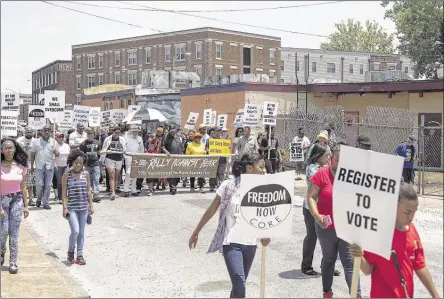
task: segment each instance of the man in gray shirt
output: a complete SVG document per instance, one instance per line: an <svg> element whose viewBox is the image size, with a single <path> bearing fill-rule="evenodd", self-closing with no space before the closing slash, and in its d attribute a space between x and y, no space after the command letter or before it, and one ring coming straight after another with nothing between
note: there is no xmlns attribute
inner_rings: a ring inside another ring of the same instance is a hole
<svg viewBox="0 0 444 299"><path fill-rule="evenodd" d="M252 136L251 135L251 129L249 126L245 126L244 129L244 135L239 138L237 143L236 144L236 154L240 156L241 156L246 153L252 154L257 153L259 149L259 145L256 139Z"/></svg>
<svg viewBox="0 0 444 299"><path fill-rule="evenodd" d="M54 146L54 141L51 137L50 139L51 131L49 127L45 126L42 130L42 136L33 142L31 148L31 173L35 172L36 188L36 198L37 196L36 206L39 208L43 201L43 208L50 211L49 199L54 172L54 157L59 155Z"/></svg>

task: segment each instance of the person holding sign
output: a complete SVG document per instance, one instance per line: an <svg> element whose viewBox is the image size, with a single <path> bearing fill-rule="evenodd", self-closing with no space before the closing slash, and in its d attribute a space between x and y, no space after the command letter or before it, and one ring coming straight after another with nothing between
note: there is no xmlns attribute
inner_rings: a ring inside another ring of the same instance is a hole
<svg viewBox="0 0 444 299"><path fill-rule="evenodd" d="M28 158L24 149L12 138L5 138L1 140L1 158L0 195L1 203L0 207L1 225L0 235L1 265L3 267L6 250L6 242L9 235L9 245L10 255L9 272L14 275L19 271L17 266L20 226L22 213L26 219L29 214L28 208L26 179L28 163L27 162Z"/></svg>
<svg viewBox="0 0 444 299"><path fill-rule="evenodd" d="M437 291L425 262L424 251L421 240L415 226L412 222L415 214L418 208L418 198L413 186L407 183L402 183L400 187L394 234L392 244L392 250L391 259L388 260L378 255L363 250L357 245L351 245L350 248L351 255L355 258L361 258L360 270L366 275L371 275L371 285L370 298L414 298L414 284L413 271L418 277L433 298L441 298Z"/></svg>
<svg viewBox="0 0 444 299"><path fill-rule="evenodd" d="M337 237L332 217L333 213L333 185L335 176L339 161L340 147L342 145L337 145L333 150L331 158L331 163L329 167L320 168L311 179L311 183L309 187L307 199L309 209L315 220L315 230L321 246L323 257L323 261L321 266L322 274L323 298L332 298L333 294L332 287L336 261L339 254L344 270L345 279L350 291L351 287L353 272L353 260L349 251L349 244ZM358 286L358 296L361 296L360 286Z"/></svg>
<svg viewBox="0 0 444 299"><path fill-rule="evenodd" d="M240 204L240 199L234 195L239 190L241 174L254 174L261 175L265 174L265 162L263 157L257 154L244 154L239 160L234 162L232 170L234 178L223 182L216 192L216 196L210 206L204 214L189 240L189 249L195 248L198 241L198 236L200 232L206 224L214 215L220 207L220 214L218 226L215 235L207 253L212 253L218 251L223 254L232 284L232 288L230 298L245 298L246 292L246 281L254 259L257 247L257 239L241 238L234 238L230 235L230 231L236 224L236 211ZM262 246L268 246L270 239L261 239Z"/></svg>
<svg viewBox="0 0 444 299"><path fill-rule="evenodd" d="M206 153L205 143L202 142L202 134L198 133L195 133L192 138L193 142L189 143L186 149L185 155L205 155ZM199 188L201 193L204 193L203 187L205 182L205 178L198 178L198 182ZM190 191L193 192L195 191L195 177L190 177Z"/></svg>

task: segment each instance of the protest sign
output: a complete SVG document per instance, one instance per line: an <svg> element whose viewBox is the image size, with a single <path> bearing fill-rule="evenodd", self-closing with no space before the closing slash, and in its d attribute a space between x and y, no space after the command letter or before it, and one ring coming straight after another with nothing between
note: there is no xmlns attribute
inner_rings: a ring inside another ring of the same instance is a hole
<svg viewBox="0 0 444 299"><path fill-rule="evenodd" d="M230 155L231 153L231 140L219 139L209 139L209 154L212 155Z"/></svg>
<svg viewBox="0 0 444 299"><path fill-rule="evenodd" d="M17 136L17 129L18 115L18 111L14 110L5 110L1 112L1 136L2 138L6 136L13 137Z"/></svg>
<svg viewBox="0 0 444 299"><path fill-rule="evenodd" d="M114 109L115 110L111 110L111 118L114 124L120 124L125 117L127 116L128 112L128 110Z"/></svg>
<svg viewBox="0 0 444 299"><path fill-rule="evenodd" d="M19 97L19 93L11 92L3 92L5 93L1 93L1 108L4 112L6 110L15 111L19 111L20 101Z"/></svg>
<svg viewBox="0 0 444 299"><path fill-rule="evenodd" d="M111 123L111 111L107 110L109 111L102 111L101 114L100 126L103 128L104 128L108 127Z"/></svg>
<svg viewBox="0 0 444 299"><path fill-rule="evenodd" d="M205 109L203 115L203 122L204 126L208 127L211 126L211 119L212 113L212 109Z"/></svg>
<svg viewBox="0 0 444 299"><path fill-rule="evenodd" d="M264 102L263 117L263 123L264 125L268 125L275 126L276 125L278 109L278 103L270 102Z"/></svg>
<svg viewBox="0 0 444 299"><path fill-rule="evenodd" d="M99 127L100 125L101 114L101 110L100 107L92 107L89 112L89 127Z"/></svg>
<svg viewBox="0 0 444 299"><path fill-rule="evenodd" d="M62 133L66 133L65 134L71 129L74 128L73 121L72 123L74 111L72 110L66 110L63 112L63 116L62 116L58 126L58 130Z"/></svg>
<svg viewBox="0 0 444 299"><path fill-rule="evenodd" d="M74 105L73 119L72 122L73 127L76 127L78 123L80 123L84 125L86 127L88 126L89 116L89 112L91 107L86 106Z"/></svg>
<svg viewBox="0 0 444 299"><path fill-rule="evenodd" d="M220 114L219 116L218 114L217 121L217 126L221 128L226 128L228 116L228 114Z"/></svg>
<svg viewBox="0 0 444 299"><path fill-rule="evenodd" d="M260 124L261 112L259 106L260 105L252 104L246 104L245 108L244 109L243 122L243 126L250 126L254 127L259 125Z"/></svg>
<svg viewBox="0 0 444 299"><path fill-rule="evenodd" d="M39 105L29 105L28 108L29 113L28 114L28 125L34 130L41 130L46 124L46 119L45 114L44 107L43 107Z"/></svg>
<svg viewBox="0 0 444 299"><path fill-rule="evenodd" d="M234 122L233 121L233 126L237 127L241 127L242 126L242 122L244 113L244 109L238 109L237 113L236 114Z"/></svg>
<svg viewBox="0 0 444 299"><path fill-rule="evenodd" d="M217 120L217 115L215 110L212 110L211 115L211 126L214 126L212 127L216 126Z"/></svg>
<svg viewBox="0 0 444 299"><path fill-rule="evenodd" d="M198 116L199 118L199 113L191 112L190 113L187 120L185 126L184 124L184 128L190 130L194 129L197 122Z"/></svg>
<svg viewBox="0 0 444 299"><path fill-rule="evenodd" d="M135 105L128 105L128 113L129 113L140 110L141 108L141 106Z"/></svg>
<svg viewBox="0 0 444 299"><path fill-rule="evenodd" d="M359 245L362 249L390 259L391 247L397 210L399 189L401 181L403 165L403 158L398 156L385 154L346 146L341 146L339 165L336 172L333 193L333 219L337 237L349 243Z"/></svg>
<svg viewBox="0 0 444 299"><path fill-rule="evenodd" d="M64 110L65 104L65 91L50 90L46 90L44 94L44 104L45 118L54 119L58 120L61 114Z"/></svg>
<svg viewBox="0 0 444 299"><path fill-rule="evenodd" d="M166 178L189 177L204 177L211 178L216 177L218 165L219 157L211 156L199 156L195 157L191 156L171 156L169 157L162 155L138 154L140 155L132 155L131 178Z"/></svg>
<svg viewBox="0 0 444 299"><path fill-rule="evenodd" d="M238 240L244 238L263 238L286 237L291 237L293 224L292 213L292 205L294 190L294 172L290 171L269 175L257 175L245 174L241 175L241 186L232 199L232 204L236 205L233 211L237 211L239 220L231 230L228 237Z"/></svg>
<svg viewBox="0 0 444 299"><path fill-rule="evenodd" d="M301 142L292 142L290 145L290 162L303 162L304 160L303 143Z"/></svg>

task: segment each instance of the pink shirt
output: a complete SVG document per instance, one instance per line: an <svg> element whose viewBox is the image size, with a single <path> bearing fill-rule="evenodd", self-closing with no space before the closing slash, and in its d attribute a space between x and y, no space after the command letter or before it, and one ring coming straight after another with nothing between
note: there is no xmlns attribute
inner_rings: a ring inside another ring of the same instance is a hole
<svg viewBox="0 0 444 299"><path fill-rule="evenodd" d="M20 165L12 165L10 169L2 166L0 166L1 173L0 188L0 195L5 195L22 191L20 186L24 175L26 175L27 169Z"/></svg>

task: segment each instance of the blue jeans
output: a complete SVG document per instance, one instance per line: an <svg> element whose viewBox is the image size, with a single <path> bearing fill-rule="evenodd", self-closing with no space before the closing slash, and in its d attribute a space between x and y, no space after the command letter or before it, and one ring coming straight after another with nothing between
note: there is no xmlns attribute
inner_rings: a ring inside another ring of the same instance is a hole
<svg viewBox="0 0 444 299"><path fill-rule="evenodd" d="M69 210L70 216L68 220L70 226L71 232L69 239L69 244L68 251L74 252L77 243L77 255L82 255L83 251L84 241L84 231L87 219L88 214L88 210L79 211Z"/></svg>
<svg viewBox="0 0 444 299"><path fill-rule="evenodd" d="M45 206L49 204L49 200L52 183L53 178L54 174L54 169L47 169L43 168L45 169L37 169L35 170L36 178L36 192L37 202L42 202L43 206Z"/></svg>
<svg viewBox="0 0 444 299"><path fill-rule="evenodd" d="M339 252L339 256L344 269L344 276L350 292L351 288L354 261L350 253L348 243L337 237L335 229L333 228L322 229L316 222L315 224L315 228L318 239L321 246L323 258L322 265L321 263L323 292L332 292L332 287L336 260ZM357 295L361 296L360 282L358 288Z"/></svg>
<svg viewBox="0 0 444 299"><path fill-rule="evenodd" d="M19 232L24 206L23 200L21 192L13 194L5 195L1 195L1 203L2 207L6 214L6 218L1 220L0 241L1 253L5 255L6 249L6 242L9 236L10 264L11 265L17 265L18 256L19 236Z"/></svg>
<svg viewBox="0 0 444 299"><path fill-rule="evenodd" d="M99 184L100 176L100 166L95 166L91 167L87 166L85 167L90 176L90 180L91 186L93 189L93 197L94 199L99 198L100 190L100 182Z"/></svg>
<svg viewBox="0 0 444 299"><path fill-rule="evenodd" d="M56 171L55 169L55 173L57 182L58 198L61 200L63 198L62 193L62 177L65 172L67 168L67 166L63 167L58 167Z"/></svg>
<svg viewBox="0 0 444 299"><path fill-rule="evenodd" d="M245 298L246 294L246 281L254 259L257 247L252 245L244 245L232 243L229 245L223 245L223 254L225 261L230 277L232 284L232 289L230 294L230 298Z"/></svg>

